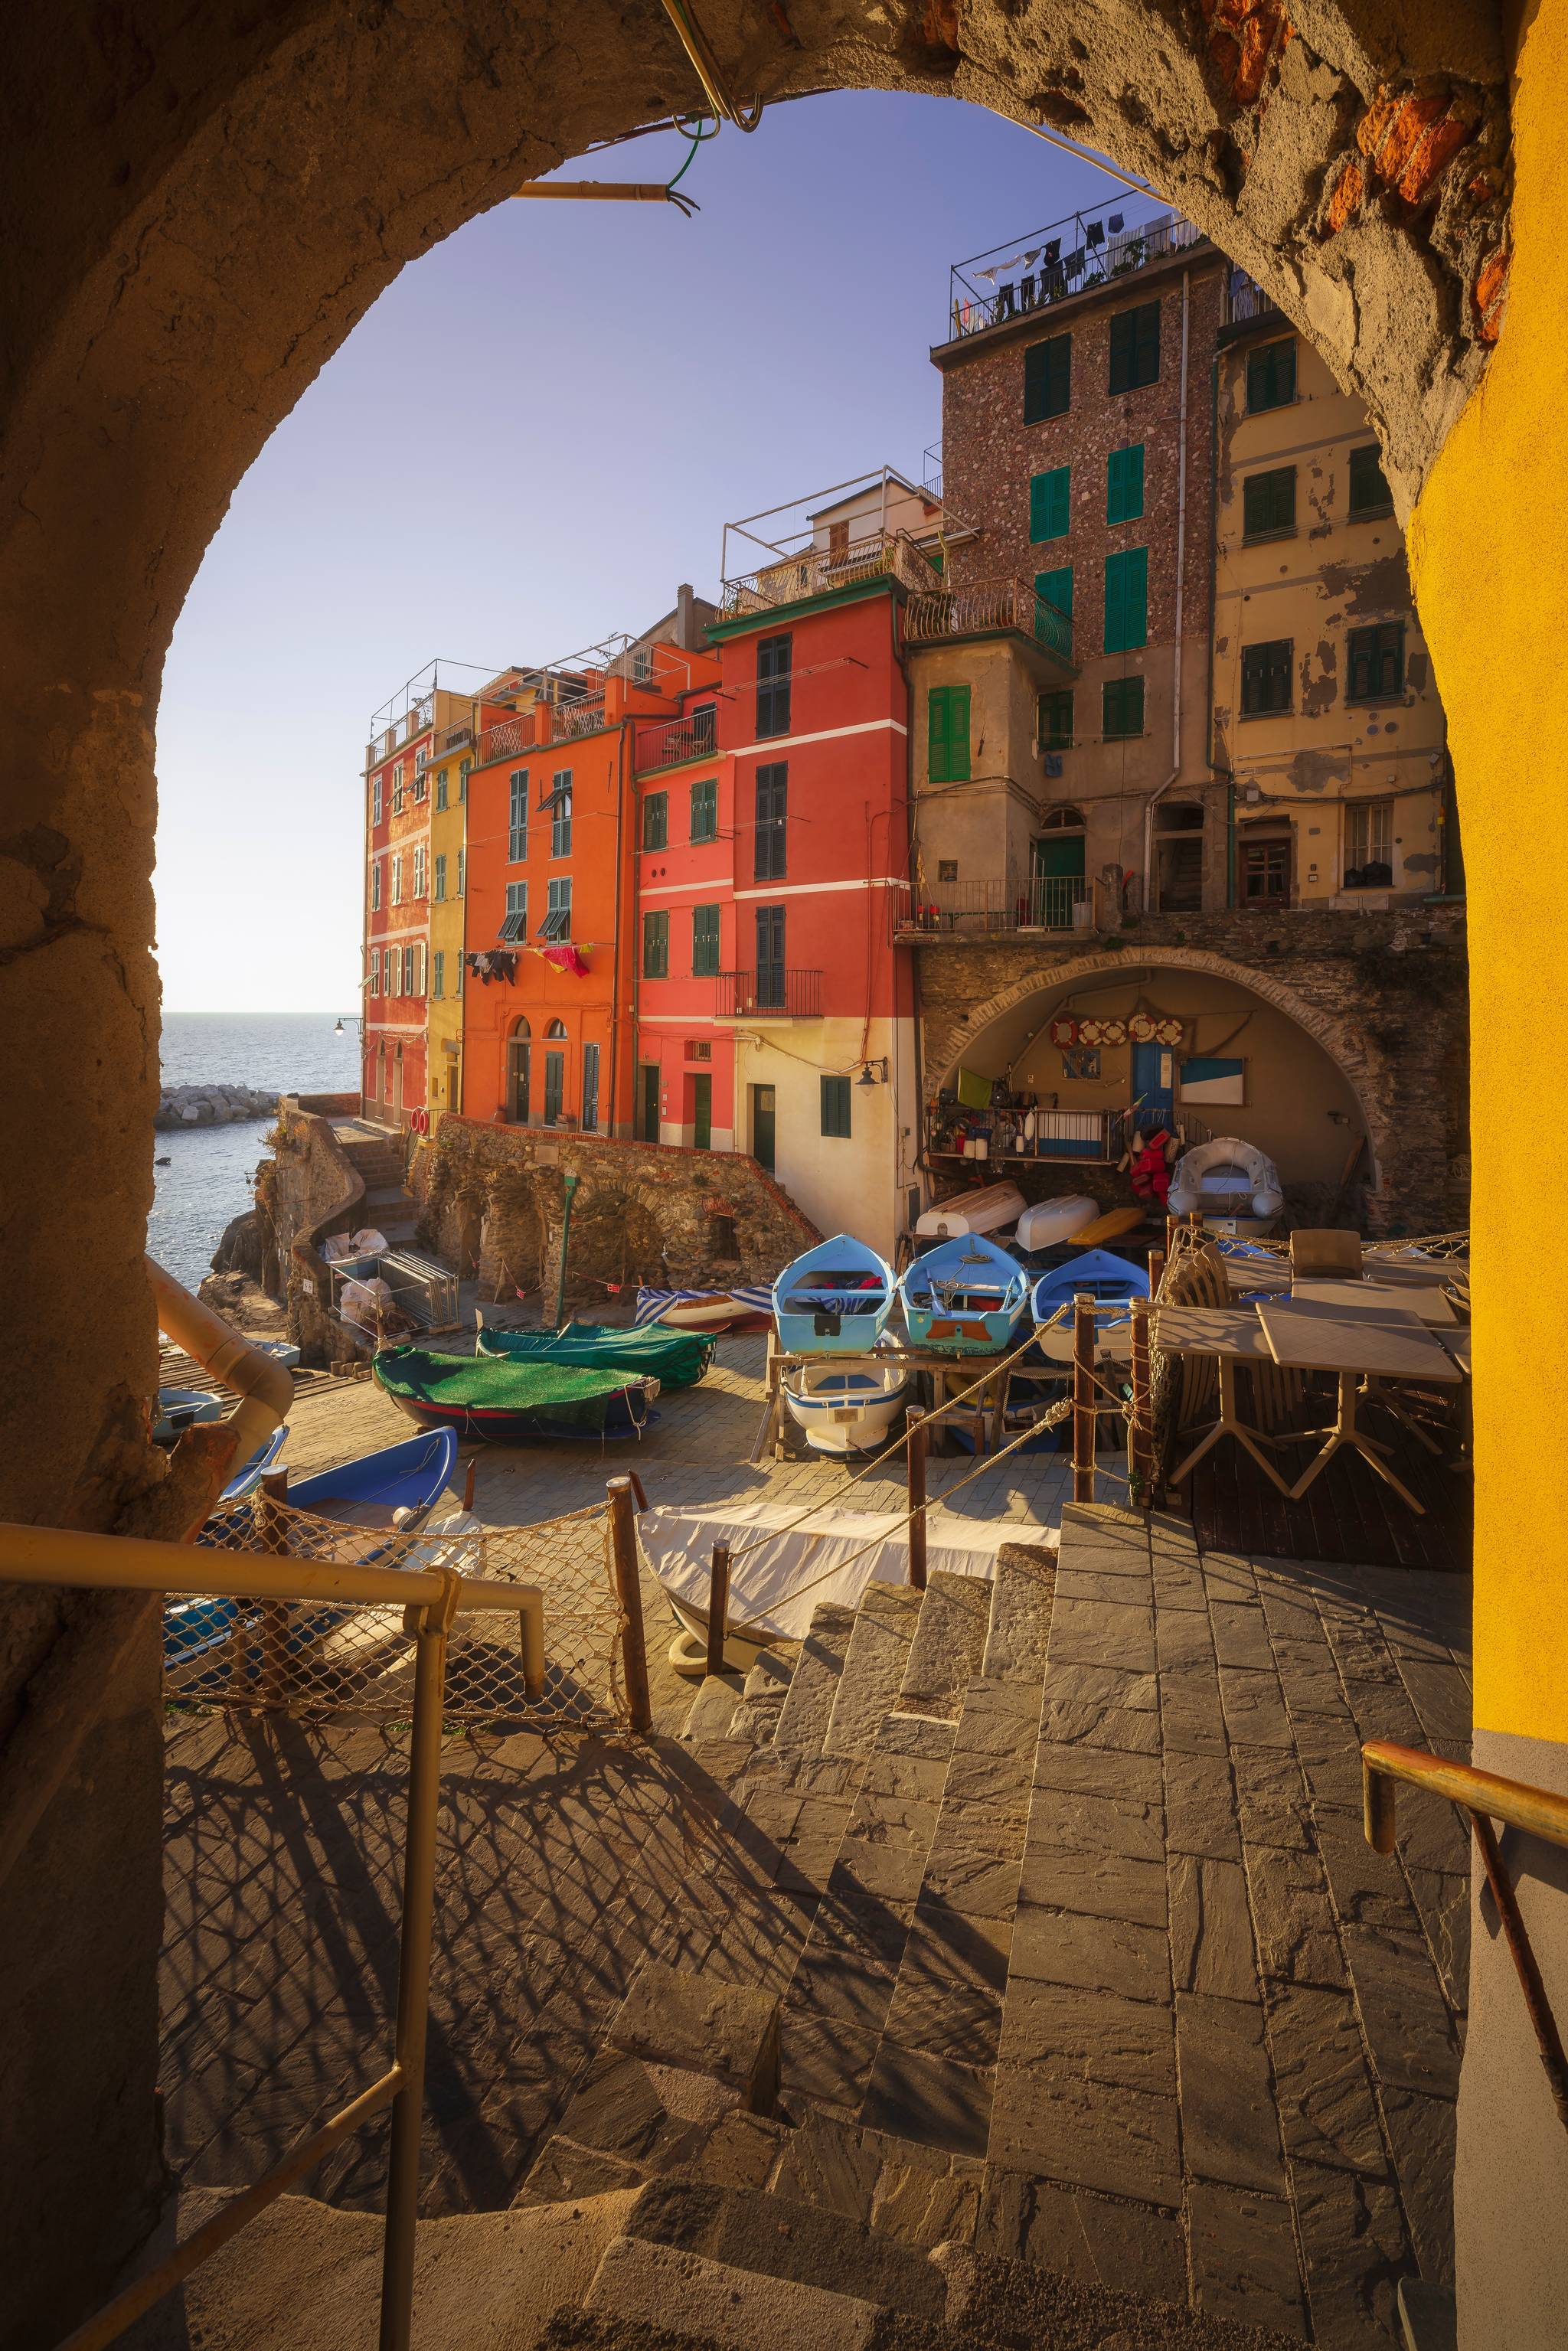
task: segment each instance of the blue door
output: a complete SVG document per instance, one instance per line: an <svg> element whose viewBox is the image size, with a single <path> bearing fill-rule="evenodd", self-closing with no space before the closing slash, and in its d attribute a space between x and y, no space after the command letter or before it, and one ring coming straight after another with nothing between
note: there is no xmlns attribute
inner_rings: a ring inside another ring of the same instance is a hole
<svg viewBox="0 0 1568 2351"><path fill-rule="evenodd" d="M1174 1050L1156 1042L1138 1043L1132 1046L1132 1090L1134 1108L1144 1121L1151 1123L1156 1115L1169 1124L1174 1123Z"/></svg>

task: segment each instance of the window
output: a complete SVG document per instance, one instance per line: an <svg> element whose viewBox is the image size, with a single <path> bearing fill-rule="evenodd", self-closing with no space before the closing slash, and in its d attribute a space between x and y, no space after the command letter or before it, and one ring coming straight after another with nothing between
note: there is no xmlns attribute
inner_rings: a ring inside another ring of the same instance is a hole
<svg viewBox="0 0 1568 2351"><path fill-rule="evenodd" d="M937 864L937 880L939 883L956 883L959 878L959 865L957 860L941 859Z"/></svg>
<svg viewBox="0 0 1568 2351"><path fill-rule="evenodd" d="M1292 641L1280 639L1242 647L1241 713L1244 716L1291 711L1292 705L1291 675L1292 663Z"/></svg>
<svg viewBox="0 0 1568 2351"><path fill-rule="evenodd" d="M1382 469L1380 448L1375 444L1351 450L1349 456L1349 483L1348 513L1352 519L1392 513L1392 494Z"/></svg>
<svg viewBox="0 0 1568 2351"><path fill-rule="evenodd" d="M686 1049L686 1056L689 1061L703 1062L711 1062L713 1056L712 1042L706 1040L689 1040Z"/></svg>
<svg viewBox="0 0 1568 2351"><path fill-rule="evenodd" d="M1147 549L1136 548L1115 553L1105 559L1103 651L1113 653L1140 648L1147 643Z"/></svg>
<svg viewBox="0 0 1568 2351"><path fill-rule="evenodd" d="M403 947L402 951L401 994L405 998L413 996L416 992L415 964L415 947L411 945Z"/></svg>
<svg viewBox="0 0 1568 2351"><path fill-rule="evenodd" d="M1054 607L1065 616L1071 618L1073 607L1073 570L1071 564L1037 574L1034 584L1037 596Z"/></svg>
<svg viewBox="0 0 1568 2351"><path fill-rule="evenodd" d="M509 778L508 862L523 862L528 856L528 770L511 771Z"/></svg>
<svg viewBox="0 0 1568 2351"><path fill-rule="evenodd" d="M929 780L935 783L966 781L970 778L970 689L967 684L930 687L927 697Z"/></svg>
<svg viewBox="0 0 1568 2351"><path fill-rule="evenodd" d="M1074 696L1071 689L1054 691L1039 695L1037 705L1037 726L1040 750L1044 751L1058 751L1071 747L1073 738Z"/></svg>
<svg viewBox="0 0 1568 2351"><path fill-rule="evenodd" d="M594 1132L598 1125L598 1102L601 1049L597 1042L584 1044L583 1051L580 1124L583 1132Z"/></svg>
<svg viewBox="0 0 1568 2351"><path fill-rule="evenodd" d="M379 949L371 949L369 954L368 973L368 993L372 996L380 995L380 984L381 958Z"/></svg>
<svg viewBox="0 0 1568 2351"><path fill-rule="evenodd" d="M1399 695L1403 690L1403 625L1398 622L1378 624L1351 631L1348 639L1348 699L1355 702L1381 699Z"/></svg>
<svg viewBox="0 0 1568 2351"><path fill-rule="evenodd" d="M667 911L645 913L643 919L643 951L642 972L644 978L662 978L668 976L669 914Z"/></svg>
<svg viewBox="0 0 1568 2351"><path fill-rule="evenodd" d="M565 1058L564 1052L558 1050L546 1051L545 1058L543 1123L547 1127L559 1123L563 1110Z"/></svg>
<svg viewBox="0 0 1568 2351"><path fill-rule="evenodd" d="M436 810L445 810L448 806L448 781L449 770L443 767L436 774L434 805Z"/></svg>
<svg viewBox="0 0 1568 2351"><path fill-rule="evenodd" d="M1067 413L1071 403L1071 334L1062 334L1027 347L1024 355L1023 420L1027 424Z"/></svg>
<svg viewBox="0 0 1568 2351"><path fill-rule="evenodd" d="M782 879L787 870L787 807L788 763L775 763L758 768L755 781L755 879Z"/></svg>
<svg viewBox="0 0 1568 2351"><path fill-rule="evenodd" d="M1071 466L1065 465L1032 475L1030 483L1030 538L1035 544L1069 535L1071 519Z"/></svg>
<svg viewBox="0 0 1568 2351"><path fill-rule="evenodd" d="M414 898L423 898L426 893L427 872L427 850L424 843L417 843L413 851L413 894Z"/></svg>
<svg viewBox="0 0 1568 2351"><path fill-rule="evenodd" d="M720 910L717 904L695 906L693 910L693 934L692 971L694 976L713 976L718 973L720 967Z"/></svg>
<svg viewBox="0 0 1568 2351"><path fill-rule="evenodd" d="M850 1138L852 1131L852 1081L847 1075L823 1075L821 1080L821 1133L825 1137Z"/></svg>
<svg viewBox="0 0 1568 2351"><path fill-rule="evenodd" d="M571 881L570 876L549 881L547 913L539 929L539 936L554 940L569 940L571 933Z"/></svg>
<svg viewBox="0 0 1568 2351"><path fill-rule="evenodd" d="M782 905L756 908L756 1002L758 1008L783 1008L786 1000L785 940L786 910Z"/></svg>
<svg viewBox="0 0 1568 2351"><path fill-rule="evenodd" d="M525 881L506 884L506 900L503 919L497 936L500 943L516 944L526 938L528 924L528 884Z"/></svg>
<svg viewBox="0 0 1568 2351"><path fill-rule="evenodd" d="M463 990L464 957L460 950L454 959L453 973L453 986L452 992L455 998L461 997Z"/></svg>
<svg viewBox="0 0 1568 2351"><path fill-rule="evenodd" d="M392 808L394 814L402 812L404 802L404 765L401 761L394 764L392 771Z"/></svg>
<svg viewBox="0 0 1568 2351"><path fill-rule="evenodd" d="M392 880L391 901L394 905L402 902L402 858L401 854L394 854L391 861Z"/></svg>
<svg viewBox="0 0 1568 2351"><path fill-rule="evenodd" d="M427 797L428 784L423 753L416 760L412 797L416 803L424 801Z"/></svg>
<svg viewBox="0 0 1568 2351"><path fill-rule="evenodd" d="M1110 325L1110 355L1109 391L1113 395L1156 382L1160 372L1160 303L1156 300L1113 316Z"/></svg>
<svg viewBox="0 0 1568 2351"><path fill-rule="evenodd" d="M1389 887L1393 881L1393 835L1394 802L1390 799L1355 801L1345 808L1343 887Z"/></svg>
<svg viewBox="0 0 1568 2351"><path fill-rule="evenodd" d="M693 843L711 841L717 839L716 779L709 778L692 784L690 799L690 839Z"/></svg>
<svg viewBox="0 0 1568 2351"><path fill-rule="evenodd" d="M378 859L371 862L370 877L371 888L371 907L372 911L380 911L382 904L382 862Z"/></svg>
<svg viewBox="0 0 1568 2351"><path fill-rule="evenodd" d="M789 734L790 726L790 681L792 638L789 632L760 639L758 647L756 734L758 740Z"/></svg>
<svg viewBox="0 0 1568 2351"><path fill-rule="evenodd" d="M847 556L849 545L849 522L846 518L830 522L828 528L828 552L831 560L841 560Z"/></svg>
<svg viewBox="0 0 1568 2351"><path fill-rule="evenodd" d="M1296 467L1291 465L1246 477L1243 491L1243 536L1248 541L1294 531L1296 520Z"/></svg>
<svg viewBox="0 0 1568 2351"><path fill-rule="evenodd" d="M460 803L465 801L468 778L472 762L465 758L459 763L458 777L458 799Z"/></svg>
<svg viewBox="0 0 1568 2351"><path fill-rule="evenodd" d="M457 853L456 882L456 898L463 899L465 893L465 849L460 849Z"/></svg>
<svg viewBox="0 0 1568 2351"><path fill-rule="evenodd" d="M432 977L431 994L433 998L441 998L444 997L445 953L442 950L434 950L432 959Z"/></svg>
<svg viewBox="0 0 1568 2351"><path fill-rule="evenodd" d="M1296 346L1292 338L1267 344L1249 353L1247 371L1247 410L1251 414L1291 404L1296 395Z"/></svg>
<svg viewBox="0 0 1568 2351"><path fill-rule="evenodd" d="M642 846L644 851L666 849L668 840L668 794L664 790L647 794L643 800Z"/></svg>
<svg viewBox="0 0 1568 2351"><path fill-rule="evenodd" d="M1140 444L1112 451L1107 456L1107 491L1106 521L1112 525L1143 517L1145 510L1145 445Z"/></svg>
<svg viewBox="0 0 1568 2351"><path fill-rule="evenodd" d="M434 898L439 902L445 901L447 894L447 881L448 861L446 853L438 853L434 860Z"/></svg>
<svg viewBox="0 0 1568 2351"><path fill-rule="evenodd" d="M572 831L572 773L569 770L557 772L553 777L549 800L552 815L552 825L550 855L553 860L570 854Z"/></svg>
<svg viewBox="0 0 1568 2351"><path fill-rule="evenodd" d="M1103 737L1108 740L1123 739L1142 736L1144 732L1144 680L1140 675L1105 682L1103 686Z"/></svg>
<svg viewBox="0 0 1568 2351"><path fill-rule="evenodd" d="M372 780L371 792L371 824L379 825L383 820L383 777L378 773Z"/></svg>
<svg viewBox="0 0 1568 2351"><path fill-rule="evenodd" d="M1239 852L1239 889L1242 906L1247 907L1285 904L1289 902L1291 844L1288 837L1245 841Z"/></svg>

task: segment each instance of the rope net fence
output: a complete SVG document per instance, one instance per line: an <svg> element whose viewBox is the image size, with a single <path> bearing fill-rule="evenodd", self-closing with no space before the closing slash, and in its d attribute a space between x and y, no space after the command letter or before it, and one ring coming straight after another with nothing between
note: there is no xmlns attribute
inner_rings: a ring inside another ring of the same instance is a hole
<svg viewBox="0 0 1568 2351"><path fill-rule="evenodd" d="M543 1600L547 1677L541 1699L526 1697L520 1618L504 1611L461 1611L449 1633L443 1719L451 1728L606 1729L628 1719L621 1671L622 1612L612 1573L609 1507L603 1502L530 1526L488 1528L469 1513L455 1513L412 1531L329 1520L258 1492L221 1509L204 1526L197 1548L265 1556L285 1554L329 1566L421 1570L445 1566L465 1576L537 1587ZM292 1716L314 1721L402 1722L413 1715L415 1640L400 1606L315 1600L277 1601L216 1595L171 1599L164 1611L164 1698L168 1704Z"/></svg>

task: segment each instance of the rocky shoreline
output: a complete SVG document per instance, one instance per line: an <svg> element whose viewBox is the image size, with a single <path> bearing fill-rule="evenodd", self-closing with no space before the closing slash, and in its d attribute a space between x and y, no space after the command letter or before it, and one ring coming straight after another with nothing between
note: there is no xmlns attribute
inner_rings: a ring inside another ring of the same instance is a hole
<svg viewBox="0 0 1568 2351"><path fill-rule="evenodd" d="M187 1085L162 1088L154 1124L158 1131L256 1121L275 1115L277 1101L277 1092L225 1084Z"/></svg>

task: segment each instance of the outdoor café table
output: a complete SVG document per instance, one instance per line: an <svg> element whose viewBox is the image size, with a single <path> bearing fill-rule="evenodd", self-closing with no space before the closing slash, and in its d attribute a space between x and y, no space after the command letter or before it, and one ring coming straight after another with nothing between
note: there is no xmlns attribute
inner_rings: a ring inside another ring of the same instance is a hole
<svg viewBox="0 0 1568 2351"><path fill-rule="evenodd" d="M1385 1256L1368 1250L1363 1260L1368 1279L1406 1288L1431 1288L1440 1290L1451 1284L1468 1288L1469 1268L1468 1259L1426 1259Z"/></svg>
<svg viewBox="0 0 1568 2351"><path fill-rule="evenodd" d="M1343 1311L1345 1316L1378 1315L1386 1320L1410 1316L1427 1325L1451 1326L1458 1322L1451 1303L1442 1288L1421 1285L1385 1283L1382 1280L1345 1280L1302 1279L1291 1285L1291 1302L1307 1302Z"/></svg>
<svg viewBox="0 0 1568 2351"><path fill-rule="evenodd" d="M1184 1461L1170 1472L1170 1483L1180 1484L1197 1463L1224 1436L1233 1437L1283 1495L1291 1489L1261 1449L1275 1440L1242 1421L1237 1405L1236 1368L1243 1363L1269 1363L1273 1359L1255 1307L1207 1308L1172 1305L1155 1308L1150 1318L1150 1347L1162 1353L1211 1356L1216 1360L1218 1384L1218 1416Z"/></svg>
<svg viewBox="0 0 1568 2351"><path fill-rule="evenodd" d="M1232 1291L1239 1293L1270 1290L1288 1291L1291 1285L1291 1271L1288 1260L1281 1258L1247 1258L1227 1257L1224 1261L1228 1281Z"/></svg>
<svg viewBox="0 0 1568 2351"><path fill-rule="evenodd" d="M1424 1515L1423 1507L1381 1457L1389 1449L1364 1433L1356 1420L1361 1382L1414 1378L1458 1384L1462 1374L1440 1341L1414 1316L1397 1322L1388 1308L1350 1314L1311 1301L1261 1303L1256 1311L1275 1361L1283 1368L1333 1373L1337 1385L1337 1417L1325 1434L1328 1439L1288 1493L1298 1499L1334 1454L1345 1445L1359 1452L1416 1515Z"/></svg>

